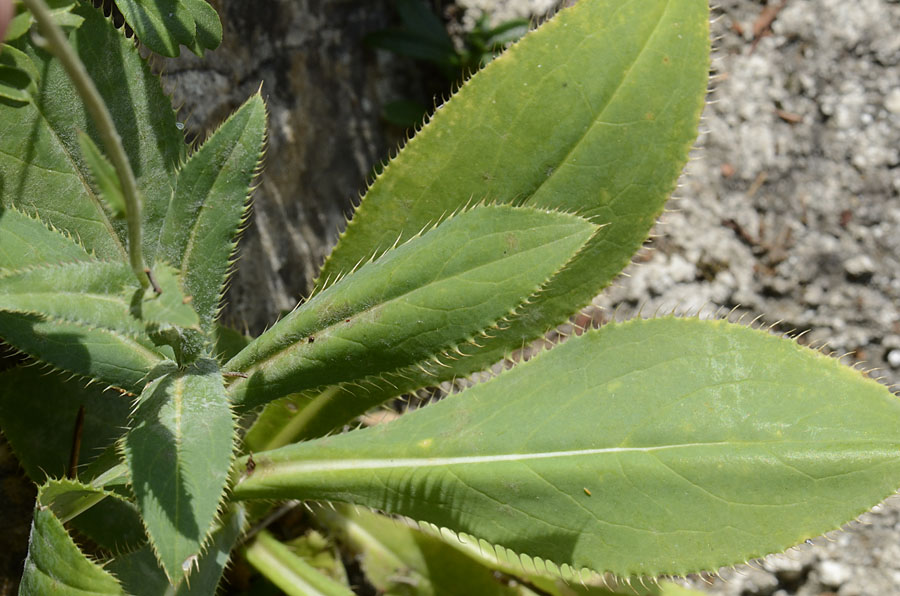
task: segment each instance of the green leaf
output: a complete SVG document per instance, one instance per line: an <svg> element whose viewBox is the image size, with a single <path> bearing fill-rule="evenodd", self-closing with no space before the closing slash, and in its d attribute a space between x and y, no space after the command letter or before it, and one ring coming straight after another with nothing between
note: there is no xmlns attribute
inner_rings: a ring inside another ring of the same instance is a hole
<svg viewBox="0 0 900 596"><path fill-rule="evenodd" d="M71 321L38 314L9 312L0 312L0 328L4 340L23 352L52 366L132 392L139 391L148 372L162 361L162 356L142 340L116 330L97 327L78 321Z"/></svg>
<svg viewBox="0 0 900 596"><path fill-rule="evenodd" d="M158 344L170 346L174 351L174 355L178 364L187 364L194 361L202 352L207 341L200 328L200 320L192 304L192 297L183 292L177 270L166 264L157 263L151 272L152 284L145 290L136 316L146 322L148 332Z"/></svg>
<svg viewBox="0 0 900 596"><path fill-rule="evenodd" d="M432 528L419 529L408 523L356 507L338 505L330 507L313 507L314 516L344 543L360 562L367 579L381 592L394 595L485 595L489 594L565 596L700 596L702 592L695 592L667 582L645 586L637 582L630 586L623 584L613 591L608 584L616 585L608 579L597 576L575 578L575 582L567 582L557 577L541 573L540 566L514 557L511 562L500 548L495 553L491 545L474 541L447 540Z"/></svg>
<svg viewBox="0 0 900 596"><path fill-rule="evenodd" d="M87 260L89 256L75 240L58 231L51 230L39 220L24 214L13 208L0 208L0 270L28 267L33 265L48 264Z"/></svg>
<svg viewBox="0 0 900 596"><path fill-rule="evenodd" d="M241 505L232 507L224 519L222 525L213 532L208 545L197 561L195 573L190 576L190 581L182 582L174 592L174 596L214 596L231 551L241 534L246 523L246 513ZM120 580L130 596L158 596L166 592L170 585L163 570L159 568L157 561L149 546L132 553L114 558L108 567Z"/></svg>
<svg viewBox="0 0 900 596"><path fill-rule="evenodd" d="M16 102L26 103L31 100L27 90L30 80L27 73L17 68L0 64L0 98L4 98Z"/></svg>
<svg viewBox="0 0 900 596"><path fill-rule="evenodd" d="M26 54L20 50L7 44L1 44L0 49L0 86L0 96L12 101L6 103L12 111L31 101L30 89L32 82L38 75L34 65Z"/></svg>
<svg viewBox="0 0 900 596"><path fill-rule="evenodd" d="M79 465L84 466L118 438L127 420L131 404L131 398L95 385L85 387L83 380L68 380L61 373L48 373L33 366L10 369L0 373L0 427L22 466L31 479L39 483L47 477L61 477L67 475L76 422L80 408L84 407L84 419L81 435Z"/></svg>
<svg viewBox="0 0 900 596"><path fill-rule="evenodd" d="M150 325L160 328L178 327L183 328L199 328L199 317L192 307L192 297L185 294L180 286L177 271L169 265L157 263L153 269L154 283L157 287L150 287L145 290L141 305L141 319Z"/></svg>
<svg viewBox="0 0 900 596"><path fill-rule="evenodd" d="M204 0L188 0L185 4L194 19L196 30L196 36L193 44L189 46L192 52L199 56L203 56L205 49L214 49L220 45L223 34L222 24L215 9Z"/></svg>
<svg viewBox="0 0 900 596"><path fill-rule="evenodd" d="M234 496L347 501L424 521L572 569L588 568L621 576L679 575L738 563L787 548L846 523L894 492L900 483L900 401L883 386L852 369L789 340L727 322L667 318L610 325L572 339L494 379L384 425L254 455L255 469L234 487Z"/></svg>
<svg viewBox="0 0 900 596"><path fill-rule="evenodd" d="M244 372L248 377L235 379L228 389L235 403L250 408L292 392L393 372L433 358L450 349L462 352L475 336L512 314L515 309L582 248L598 227L576 216L527 208L484 206L453 216L430 231L386 253L308 301L263 334L224 366L226 370Z"/></svg>
<svg viewBox="0 0 900 596"><path fill-rule="evenodd" d="M322 507L315 509L316 518L326 524L357 557L368 580L381 593L400 596L407 595L435 596L506 595L511 596L531 593L522 591L522 586L510 585L504 577L449 543L434 536L426 534L393 519L363 510L339 507L335 511Z"/></svg>
<svg viewBox="0 0 900 596"><path fill-rule="evenodd" d="M10 21L4 40L7 44L17 39L29 31L30 28L34 21L30 13L21 5L23 12L20 12ZM7 48L4 46L3 51Z"/></svg>
<svg viewBox="0 0 900 596"><path fill-rule="evenodd" d="M100 191L100 197L105 201L106 205L115 217L120 218L125 216L126 208L124 196L120 182L113 166L103 154L90 137L79 131L78 136L79 147L86 162Z"/></svg>
<svg viewBox="0 0 900 596"><path fill-rule="evenodd" d="M133 28L138 39L151 50L164 56L175 57L180 54L180 45L185 45L199 56L203 55L204 49L213 49L219 45L222 35L221 24L215 11L203 0L116 0L117 5L124 16L127 23Z"/></svg>
<svg viewBox="0 0 900 596"><path fill-rule="evenodd" d="M217 129L201 147L193 153L178 174L176 189L168 209L159 240L159 255L181 271L185 290L191 296L193 306L200 315L204 328L209 329L217 315L231 258L235 250L237 233L246 217L248 199L252 183L260 165L266 130L266 114L264 102L258 92Z"/></svg>
<svg viewBox="0 0 900 596"><path fill-rule="evenodd" d="M71 527L86 536L108 552L129 552L146 544L147 538L138 510L134 503L120 498L106 498L80 514L70 522Z"/></svg>
<svg viewBox="0 0 900 596"><path fill-rule="evenodd" d="M657 0L584 0L565 10L524 38L470 79L433 117L371 186L319 277L318 288L369 256L416 234L423 226L472 199L564 210L606 225L570 265L558 274L507 329L499 331L476 356L453 363L436 378L420 376L399 389L404 391L485 368L562 321L588 302L622 270L645 239L677 181L695 138L706 89L708 65L708 7L706 2Z"/></svg>
<svg viewBox="0 0 900 596"><path fill-rule="evenodd" d="M62 523L56 516L45 500L48 495L48 489L46 485L40 489L29 540L29 550L20 586L19 594L23 596L43 596L49 594L85 594L120 595L124 594L117 580L101 567L84 556L68 534Z"/></svg>
<svg viewBox="0 0 900 596"><path fill-rule="evenodd" d="M342 585L319 571L302 558L294 553L285 545L281 543L265 530L261 530L244 552L247 561L289 596L352 596L353 592L346 586Z"/></svg>
<svg viewBox="0 0 900 596"><path fill-rule="evenodd" d="M0 103L0 127L3 131L4 151L0 156L1 203L6 207L14 205L27 214L39 213L43 221L75 238L99 258L126 260L124 222L110 220L91 181L90 169L81 154L77 137L77 130L85 131L94 141L99 138L76 92L58 61L46 52L34 46L29 36L22 36L0 54L4 58L12 48L29 60L27 65L18 60L12 65L28 73L32 78L29 104ZM78 2L71 13L84 19L82 26L72 32L69 38L107 104L122 138L143 197L144 209L145 257L151 264L164 213L172 194L175 166L183 160L186 151L182 133L177 128L170 100L163 92L158 78L152 74L131 40L127 39L90 3Z"/></svg>
<svg viewBox="0 0 900 596"><path fill-rule="evenodd" d="M154 550L170 582L175 586L189 574L211 530L224 493L225 484L232 459L234 424L221 376L214 362L204 359L187 368L166 374L148 384L141 396L133 416L133 426L125 436L122 446L138 504Z"/></svg>
<svg viewBox="0 0 900 596"><path fill-rule="evenodd" d="M50 479L40 490L38 501L40 505L50 507L58 519L63 523L67 523L106 498L122 499L118 495L69 479Z"/></svg>
<svg viewBox="0 0 900 596"><path fill-rule="evenodd" d="M161 361L162 357L155 349L139 321L131 317L129 310L129 292L138 287L128 266L122 262L79 261L70 263L0 273L0 312L0 333L4 340L21 351L59 368L129 390L136 389L149 370Z"/></svg>
<svg viewBox="0 0 900 596"><path fill-rule="evenodd" d="M81 25L83 18L72 12L77 2L76 0L49 0L48 4L51 16L56 23L65 30L75 28ZM3 40L8 43L17 39L29 31L34 22L33 18L21 2L16 1L12 4L16 15L10 22Z"/></svg>
<svg viewBox="0 0 900 596"><path fill-rule="evenodd" d="M180 53L180 45L191 46L196 32L193 16L186 3L178 0L116 0L116 4L142 44L158 54L170 57L177 57Z"/></svg>
<svg viewBox="0 0 900 596"><path fill-rule="evenodd" d="M216 324L213 331L214 339L214 352L218 361L224 362L232 358L248 345L252 338L236 330L221 324Z"/></svg>
<svg viewBox="0 0 900 596"><path fill-rule="evenodd" d="M141 324L129 315L129 293L138 287L133 275L125 262L86 261L40 266L22 270L9 270L0 272L0 310L34 313L90 324L137 335L141 332Z"/></svg>

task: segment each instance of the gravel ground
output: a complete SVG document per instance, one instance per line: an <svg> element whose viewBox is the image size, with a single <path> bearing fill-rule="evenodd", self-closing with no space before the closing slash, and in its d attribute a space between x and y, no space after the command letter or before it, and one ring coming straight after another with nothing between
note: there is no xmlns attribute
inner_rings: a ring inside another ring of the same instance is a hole
<svg viewBox="0 0 900 596"><path fill-rule="evenodd" d="M801 340L828 348L880 371L872 374L890 385L900 380L900 261L900 152L900 3L884 0L774 0L768 4L747 0L721 1L713 31L718 38L713 66L714 82L696 158L689 165L672 212L665 214L655 239L623 278L597 301L598 306L619 310L619 316L659 309L710 313L720 306L781 323L775 329L809 331ZM708 591L735 596L836 594L842 596L900 594L900 499L892 499L864 520L814 544L736 572L722 572L728 581L716 581ZM767 12L775 17L767 34L753 33Z"/></svg>

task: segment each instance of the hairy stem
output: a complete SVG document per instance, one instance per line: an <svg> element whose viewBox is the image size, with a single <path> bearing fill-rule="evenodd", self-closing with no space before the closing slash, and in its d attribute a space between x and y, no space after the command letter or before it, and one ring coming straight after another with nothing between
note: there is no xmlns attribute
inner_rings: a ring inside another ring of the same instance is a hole
<svg viewBox="0 0 900 596"><path fill-rule="evenodd" d="M104 146L119 178L125 199L128 242L129 262L142 288L148 287L148 271L143 262L142 250L141 205L136 180L119 136L107 107L80 59L68 42L62 30L53 20L49 9L44 0L22 0L37 22L49 48L60 61L83 101L102 138Z"/></svg>

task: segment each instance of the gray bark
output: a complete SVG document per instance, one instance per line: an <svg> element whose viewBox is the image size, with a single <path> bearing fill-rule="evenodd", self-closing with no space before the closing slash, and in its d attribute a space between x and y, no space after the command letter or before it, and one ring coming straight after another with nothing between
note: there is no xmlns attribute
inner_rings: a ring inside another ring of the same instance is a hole
<svg viewBox="0 0 900 596"><path fill-rule="evenodd" d="M269 111L268 147L261 184L254 193L252 217L240 243L238 265L229 289L224 321L258 333L305 294L351 210L351 202L358 198L373 167L399 139L400 131L386 131L380 118L381 103L401 96L418 95L416 77L409 65L365 47L363 36L389 25L391 13L388 1L359 2L352 0L221 0L216 3L225 28L223 45L202 60L187 53L165 65L166 80L187 119L188 130L202 138L261 86Z"/></svg>

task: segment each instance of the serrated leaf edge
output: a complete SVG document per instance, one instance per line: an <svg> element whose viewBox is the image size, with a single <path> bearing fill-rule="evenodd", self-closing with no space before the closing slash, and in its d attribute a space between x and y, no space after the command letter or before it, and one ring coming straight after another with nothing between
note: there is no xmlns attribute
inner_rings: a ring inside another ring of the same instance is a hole
<svg viewBox="0 0 900 596"><path fill-rule="evenodd" d="M222 524L222 520L231 501L230 496L233 484L231 480L234 476L235 464L237 460L236 451L239 445L237 438L233 432L232 437L232 447L230 451L229 468L227 472L224 488L217 504L215 513L201 543L198 552L194 554L198 557L206 553L211 544L212 535L216 528ZM173 581L164 565L156 543L146 524L143 515L139 515L149 544L159 567L165 575L171 586L176 587L180 585L182 581L188 581L194 566L190 564L187 572L177 581ZM132 429L133 417L140 403L141 395L137 394L134 399L132 405L129 426L115 443L115 448L122 461L127 463L125 447L125 437ZM160 383L165 375L179 371L178 366L174 366L169 370L163 371L155 378L147 384L143 391L151 390L150 385ZM227 406L233 423L237 422L238 418L233 405L229 402ZM133 480L129 471L126 485L134 492ZM192 478L188 476L183 476L185 483L189 483ZM225 567L229 566L231 559L232 549ZM220 368L219 376L223 381L223 390L225 390L224 381ZM246 528L248 522L245 518L243 524ZM176 438L176 445L181 439ZM187 559L183 564L191 560Z"/></svg>
<svg viewBox="0 0 900 596"><path fill-rule="evenodd" d="M501 325L510 322L519 315L520 309L529 304L541 293L545 285L582 253L587 245L605 226L595 224L585 217L565 211L529 206L514 206L499 203L497 206L576 218L593 224L595 229L581 247L571 255L567 261L536 286L534 290L526 296L505 315L501 316L463 340L449 343L436 349L432 357L375 375L367 375L355 380L336 383L337 386L357 386L365 389L360 383L376 384L380 380L396 388L390 379L399 378L410 379L406 373L414 373L417 369L428 376L435 377L436 373L425 368L430 362L446 369L447 365L441 362L441 358L455 360L473 355L464 353L460 348L468 346L482 347L477 343L477 338L490 338L489 331L501 329ZM389 251L418 239L428 232L464 213L486 206L495 206L495 203L482 202L468 204L425 227L413 236L401 243L398 241L384 251L373 253L367 262L360 261L350 271L336 279L326 287L295 306L291 313L320 293L354 272L362 265L373 263ZM238 372L245 374L257 369L259 364L270 360L295 346L291 344L267 357L259 360L244 368L229 367L230 361L223 366L224 370ZM226 388L231 387L245 378L240 376L226 382ZM428 385L427 381L414 387L408 387L406 391L412 391ZM315 391L330 385L320 385L316 387L305 388L304 391ZM263 402L268 403L284 395ZM396 300L399 296L390 300Z"/></svg>

